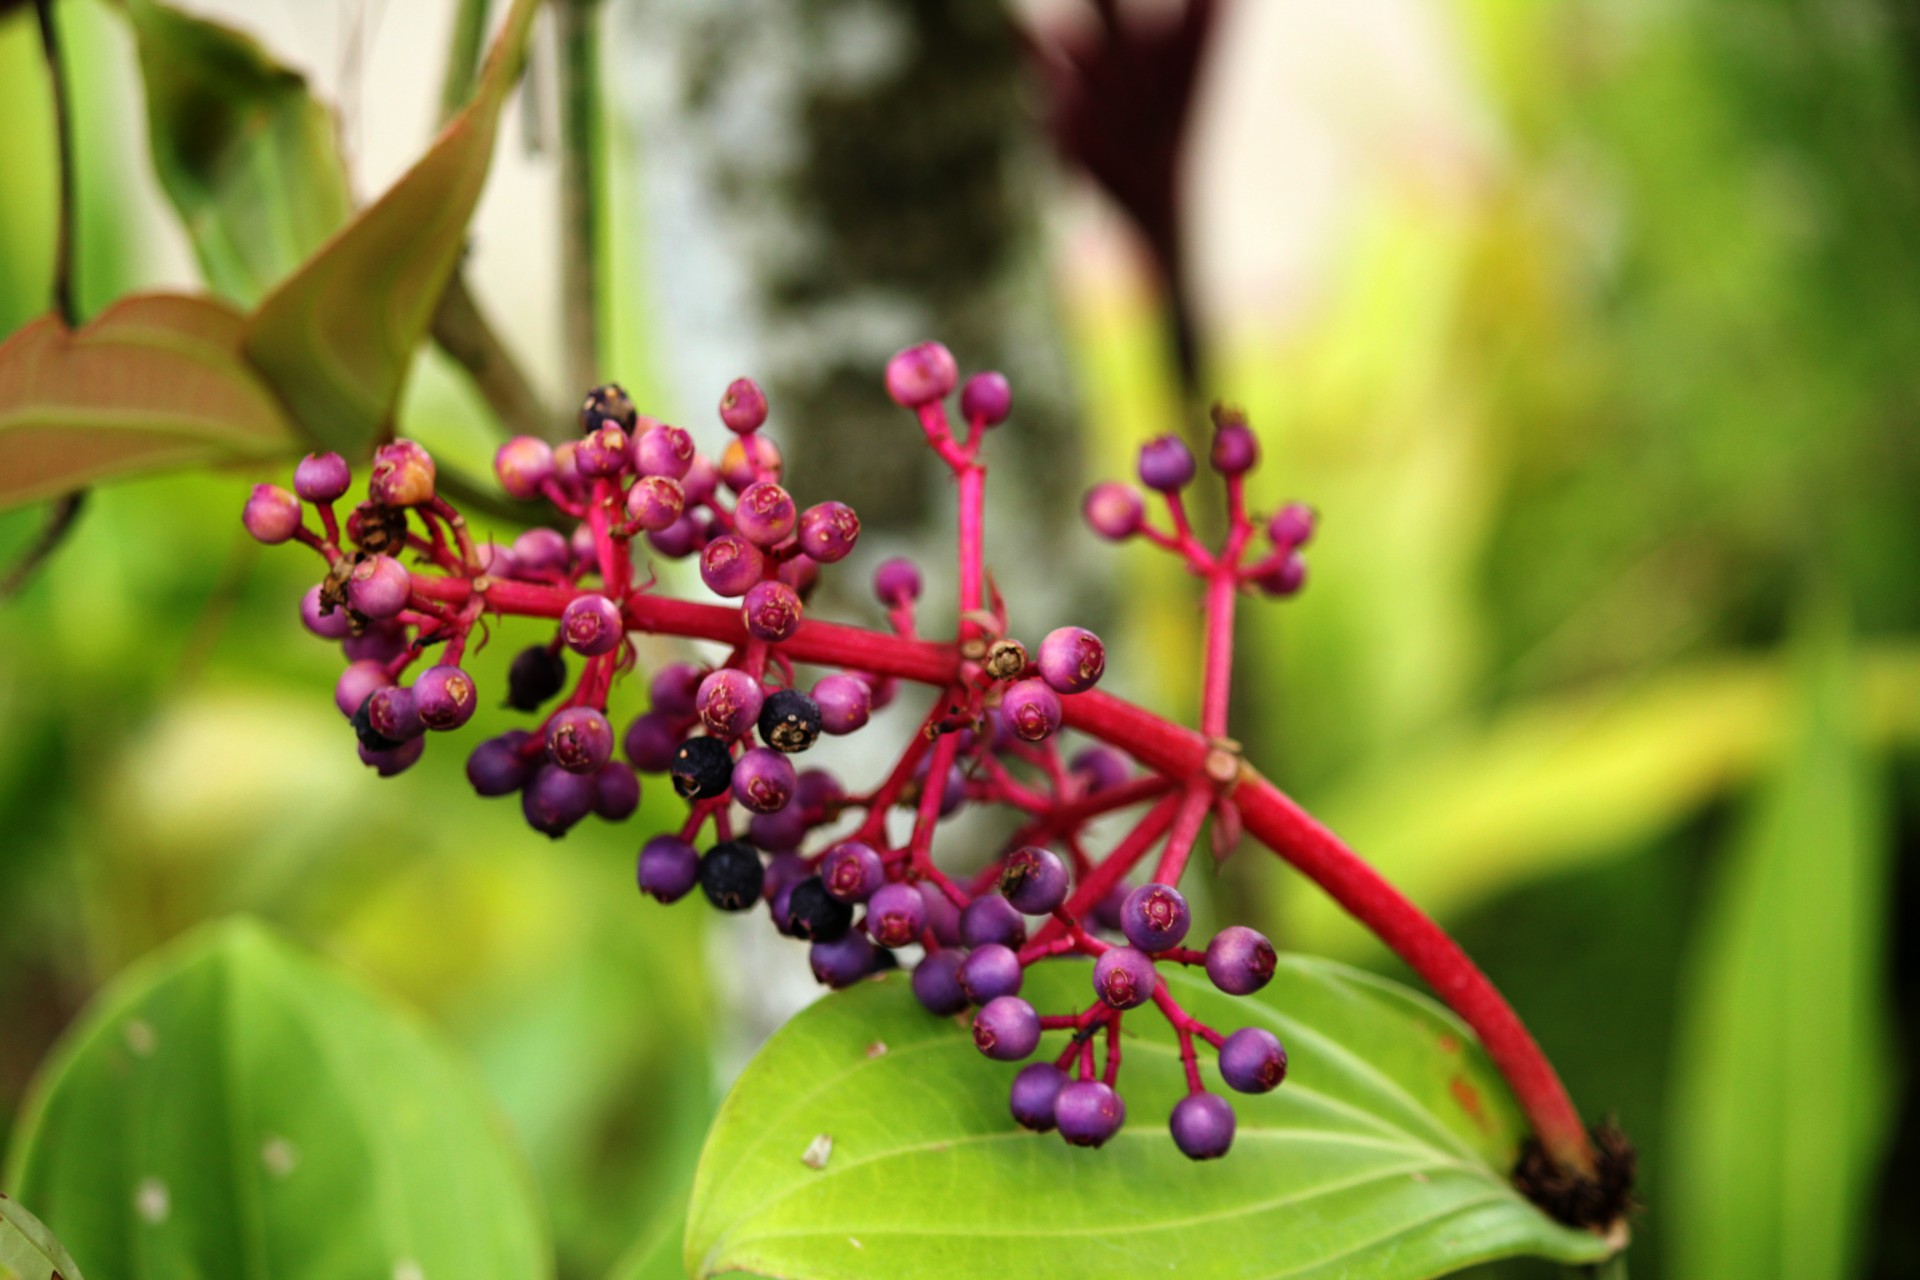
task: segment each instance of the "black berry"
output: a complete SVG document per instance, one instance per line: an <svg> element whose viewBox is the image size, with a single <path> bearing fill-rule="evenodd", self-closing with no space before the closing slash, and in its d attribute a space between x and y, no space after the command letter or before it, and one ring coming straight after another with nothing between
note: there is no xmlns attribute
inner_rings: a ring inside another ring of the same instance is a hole
<svg viewBox="0 0 1920 1280"><path fill-rule="evenodd" d="M696 737L683 742L675 752L669 773L676 792L686 799L707 799L723 794L731 784L733 764L731 755L725 744L712 737Z"/></svg>
<svg viewBox="0 0 1920 1280"><path fill-rule="evenodd" d="M508 675L508 706L519 711L533 711L564 688L567 675L566 664L561 656L544 646L534 646L521 651L512 661Z"/></svg>
<svg viewBox="0 0 1920 1280"><path fill-rule="evenodd" d="M792 689L782 689L770 694L763 703L757 724L761 739L778 751L789 753L805 751L813 745L821 731L822 718L820 707L808 696Z"/></svg>
<svg viewBox="0 0 1920 1280"><path fill-rule="evenodd" d="M852 905L832 896L818 876L813 876L793 886L788 904L789 930L793 936L810 941L831 942L842 938L851 928L853 913Z"/></svg>
<svg viewBox="0 0 1920 1280"><path fill-rule="evenodd" d="M739 841L727 841L716 845L701 858L699 869L700 884L708 899L722 911L739 911L747 909L760 900L765 873L758 854L750 845Z"/></svg>

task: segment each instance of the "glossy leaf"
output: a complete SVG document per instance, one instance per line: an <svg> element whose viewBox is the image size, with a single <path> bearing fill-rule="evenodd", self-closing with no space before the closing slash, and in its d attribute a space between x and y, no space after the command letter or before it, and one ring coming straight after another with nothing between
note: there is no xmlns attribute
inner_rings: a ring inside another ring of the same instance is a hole
<svg viewBox="0 0 1920 1280"><path fill-rule="evenodd" d="M188 15L156 0L125 0L146 88L151 153L159 180L181 218L209 284L223 295L249 305L303 262L350 216L351 202L331 111L309 93L304 77L278 63L253 38L218 23Z"/></svg>
<svg viewBox="0 0 1920 1280"><path fill-rule="evenodd" d="M0 507L58 494L105 479L139 472L279 456L295 451L299 441L275 398L238 354L242 318L224 303L179 295L135 295L117 303L75 332L51 315L32 321L0 345Z"/></svg>
<svg viewBox="0 0 1920 1280"><path fill-rule="evenodd" d="M116 980L45 1067L10 1163L9 1181L98 1273L128 1280L167 1277L461 1276L464 1280L527 1280L550 1273L549 1251L524 1171L503 1140L490 1106L464 1067L418 1022L255 923L210 925Z"/></svg>
<svg viewBox="0 0 1920 1280"><path fill-rule="evenodd" d="M1881 977L1891 885L1883 802L1861 752L1849 698L1850 664L1833 642L1824 642L1812 664L1799 737L1722 868L1698 934L1699 951L1685 994L1673 1120L1676 1165L1671 1213L1687 1229L1671 1233L1670 1270L1674 1275L1735 1275L1752 1280L1834 1280L1858 1274L1879 1158L1891 1126L1884 1069L1889 1042L1887 997Z"/></svg>
<svg viewBox="0 0 1920 1280"><path fill-rule="evenodd" d="M515 0L495 41L472 100L411 169L267 297L248 321L245 348L307 431L333 449L359 451L388 425L413 357L462 252L465 233L488 172L501 108L517 77L537 0Z"/></svg>
<svg viewBox="0 0 1920 1280"><path fill-rule="evenodd" d="M0 1192L0 1280L82 1280L80 1271L67 1251L43 1224L16 1201Z"/></svg>
<svg viewBox="0 0 1920 1280"><path fill-rule="evenodd" d="M1235 1001L1188 972L1166 975L1175 996L1197 1016L1227 1030L1253 1023L1274 1029L1292 1054L1291 1079L1271 1096L1231 1096L1240 1120L1234 1148L1225 1159L1196 1165L1176 1152L1165 1126L1183 1085L1176 1044L1156 1013L1130 1015L1121 1082L1128 1125L1100 1152L1019 1130L1005 1108L1013 1067L983 1059L962 1027L919 1010L902 973L820 1001L780 1030L750 1065L723 1106L696 1175L684 1257L689 1273L701 1277L742 1270L792 1278L1117 1275L1174 1274L1191 1280L1282 1275L1357 1280L1428 1277L1497 1257L1532 1253L1571 1263L1598 1260L1610 1251L1599 1237L1553 1224L1505 1182L1522 1130L1500 1082L1459 1022L1427 1000L1382 980L1322 961L1288 956L1261 997ZM1050 964L1028 973L1028 992L1049 1012L1083 1007L1091 994L1086 964ZM801 1157L824 1134L833 1145L818 1172ZM1049 1057L1063 1041L1052 1032L1041 1048Z"/></svg>

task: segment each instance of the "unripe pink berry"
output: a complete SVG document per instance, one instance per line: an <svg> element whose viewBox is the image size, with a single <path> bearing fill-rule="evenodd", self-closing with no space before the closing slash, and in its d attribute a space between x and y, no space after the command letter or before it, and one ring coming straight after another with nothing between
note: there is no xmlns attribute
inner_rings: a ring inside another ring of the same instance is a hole
<svg viewBox="0 0 1920 1280"><path fill-rule="evenodd" d="M1177 492L1193 480L1197 468L1193 453L1182 440L1172 435L1163 435L1147 442L1140 449L1138 468L1140 480L1148 488L1167 493Z"/></svg>
<svg viewBox="0 0 1920 1280"><path fill-rule="evenodd" d="M302 509L299 499L284 489L270 484L255 485L243 511L243 523L250 535L262 544L273 545L289 541L302 526Z"/></svg>
<svg viewBox="0 0 1920 1280"><path fill-rule="evenodd" d="M896 556L884 562L876 569L873 582L874 591L881 604L891 609L902 607L918 599L922 590L921 574L912 561Z"/></svg>
<svg viewBox="0 0 1920 1280"><path fill-rule="evenodd" d="M811 696L820 709L822 730L827 733L838 736L854 732L868 723L873 703L872 691L866 681L855 675L833 674L822 678L812 687Z"/></svg>
<svg viewBox="0 0 1920 1280"><path fill-rule="evenodd" d="M522 572L535 576L560 574L565 572L570 564L572 553L566 537L553 529L542 526L526 530L515 539L510 549L515 563Z"/></svg>
<svg viewBox="0 0 1920 1280"><path fill-rule="evenodd" d="M751 586L763 578L765 561L760 551L739 535L729 534L714 539L706 546L701 557L701 576L706 585L717 594L726 597L743 597Z"/></svg>
<svg viewBox="0 0 1920 1280"><path fill-rule="evenodd" d="M1081 693L1097 684L1104 671L1106 658L1103 644L1094 633L1080 627L1063 627L1050 632L1040 645L1036 659L1041 675L1052 689L1063 694Z"/></svg>
<svg viewBox="0 0 1920 1280"><path fill-rule="evenodd" d="M351 718L372 693L381 688L392 686L393 682L386 672L386 663L368 659L350 663L337 680L335 691L336 705L344 716Z"/></svg>
<svg viewBox="0 0 1920 1280"><path fill-rule="evenodd" d="M764 703L764 690L758 680L736 668L724 668L710 673L702 680L696 696L696 706L702 722L715 737L729 740L743 737L755 727Z"/></svg>
<svg viewBox="0 0 1920 1280"><path fill-rule="evenodd" d="M691 435L680 427L661 424L646 429L635 440L633 449L635 469L642 476L659 476L679 480L686 476L694 461L696 452Z"/></svg>
<svg viewBox="0 0 1920 1280"><path fill-rule="evenodd" d="M710 458L696 452L685 475L680 478L688 507L710 500L716 492L719 484L719 474L717 466Z"/></svg>
<svg viewBox="0 0 1920 1280"><path fill-rule="evenodd" d="M435 465L427 451L416 443L408 440L397 440L376 450L369 480L369 496L375 503L397 507L415 506L431 501L435 493Z"/></svg>
<svg viewBox="0 0 1920 1280"><path fill-rule="evenodd" d="M747 486L740 494L734 512L735 528L743 536L761 548L772 548L793 534L797 519L797 511L791 495L779 484L767 481L757 481Z"/></svg>
<svg viewBox="0 0 1920 1280"><path fill-rule="evenodd" d="M851 506L837 501L827 501L809 507L800 515L798 525L798 541L803 551L815 560L824 563L837 563L853 550L860 533L860 518Z"/></svg>
<svg viewBox="0 0 1920 1280"><path fill-rule="evenodd" d="M1058 695L1043 680L1030 678L1011 684L1003 697L1001 708L1004 718L1019 738L1030 742L1044 740L1058 729L1062 719L1062 708Z"/></svg>
<svg viewBox="0 0 1920 1280"><path fill-rule="evenodd" d="M658 475L646 475L634 482L627 495L626 505L628 513L641 530L658 533L674 524L682 515L685 503L683 491L678 480Z"/></svg>
<svg viewBox="0 0 1920 1280"><path fill-rule="evenodd" d="M1304 545L1312 538L1317 518L1312 508L1302 503L1291 503L1283 507L1272 516L1268 524L1268 533L1276 548L1291 549Z"/></svg>
<svg viewBox="0 0 1920 1280"><path fill-rule="evenodd" d="M302 598L301 607L302 622L311 633L323 639L338 640L347 638L351 633L351 618L345 608L336 607L330 611L323 611L320 587L316 585L308 590Z"/></svg>
<svg viewBox="0 0 1920 1280"><path fill-rule="evenodd" d="M376 555L363 560L354 567L348 582L348 597L353 608L370 618L381 619L393 617L405 608L411 592L411 575L399 561L387 555Z"/></svg>
<svg viewBox="0 0 1920 1280"><path fill-rule="evenodd" d="M581 596L568 603L561 617L560 632L567 646L583 656L596 656L611 652L624 640L625 628L619 607L605 595L595 593Z"/></svg>
<svg viewBox="0 0 1920 1280"><path fill-rule="evenodd" d="M1296 551L1288 554L1276 564L1254 579L1254 585L1264 594L1275 597L1286 597L1297 593L1304 585L1308 574L1305 559Z"/></svg>
<svg viewBox="0 0 1920 1280"><path fill-rule="evenodd" d="M783 461L779 448L765 437L756 434L736 438L728 443L718 465L719 476L731 491L739 493L759 480L779 481L783 471Z"/></svg>
<svg viewBox="0 0 1920 1280"><path fill-rule="evenodd" d="M619 426L609 421L599 426L579 442L575 451L575 460L581 474L588 478L613 478L626 469L629 459L629 444L626 432Z"/></svg>
<svg viewBox="0 0 1920 1280"><path fill-rule="evenodd" d="M911 409L942 399L951 393L958 380L957 364L951 352L939 342L926 342L899 352L887 364L885 378L888 394L901 406Z"/></svg>
<svg viewBox="0 0 1920 1280"><path fill-rule="evenodd" d="M986 371L971 375L963 386L961 398L961 411L966 420L990 427L1005 422L1011 410L1011 389L1007 379L1000 372Z"/></svg>
<svg viewBox="0 0 1920 1280"><path fill-rule="evenodd" d="M578 441L568 440L553 446L554 480L564 489L571 491L580 490L582 477L578 462Z"/></svg>
<svg viewBox="0 0 1920 1280"><path fill-rule="evenodd" d="M503 490L515 499L528 500L539 496L544 482L555 477L554 451L546 441L523 435L510 438L497 449L494 460L494 470Z"/></svg>
<svg viewBox="0 0 1920 1280"><path fill-rule="evenodd" d="M803 612L801 601L793 588L780 581L761 581L750 588L745 595L742 608L743 621L747 630L755 639L775 643L789 639L799 628Z"/></svg>
<svg viewBox="0 0 1920 1280"><path fill-rule="evenodd" d="M1090 527L1099 535L1110 540L1124 540L1140 531L1144 519L1142 498L1138 491L1123 483L1107 481L1095 485L1087 494L1083 502L1083 516Z"/></svg>
<svg viewBox="0 0 1920 1280"><path fill-rule="evenodd" d="M733 432L744 434L757 430L767 419L768 406L765 394L754 380L742 377L734 380L727 388L720 402L719 410L722 421Z"/></svg>
<svg viewBox="0 0 1920 1280"><path fill-rule="evenodd" d="M320 454L309 454L296 466L294 478L295 492L302 500L317 504L331 503L344 496L351 484L351 475L347 463L337 452Z"/></svg>

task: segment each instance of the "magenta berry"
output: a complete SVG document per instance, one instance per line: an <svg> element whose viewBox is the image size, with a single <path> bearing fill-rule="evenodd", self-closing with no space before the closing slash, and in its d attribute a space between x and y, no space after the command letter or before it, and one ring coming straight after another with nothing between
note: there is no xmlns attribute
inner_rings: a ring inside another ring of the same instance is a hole
<svg viewBox="0 0 1920 1280"><path fill-rule="evenodd" d="M690 662L674 662L661 667L649 681L648 694L652 710L674 717L689 718L697 713L697 695L700 684L706 673L702 667Z"/></svg>
<svg viewBox="0 0 1920 1280"><path fill-rule="evenodd" d="M1287 1068L1287 1056L1278 1038L1263 1028L1248 1027L1236 1031L1226 1037L1218 1050L1218 1063L1222 1079L1234 1090L1249 1093L1268 1093L1284 1080Z"/></svg>
<svg viewBox="0 0 1920 1280"><path fill-rule="evenodd" d="M547 442L531 436L514 436L499 446L494 457L494 472L501 486L512 498L531 500L541 496L543 484L555 477L555 463L553 450Z"/></svg>
<svg viewBox="0 0 1920 1280"><path fill-rule="evenodd" d="M359 755L363 763L372 768L383 778L393 777L409 768L420 759L424 751L425 741L423 737L417 737L392 747L384 749L371 749L364 742L358 746Z"/></svg>
<svg viewBox="0 0 1920 1280"><path fill-rule="evenodd" d="M410 507L430 502L435 496L435 464L425 449L410 440L397 440L376 450L369 477L368 496L376 504L393 507Z"/></svg>
<svg viewBox="0 0 1920 1280"><path fill-rule="evenodd" d="M1094 795L1125 784L1133 775L1132 767L1124 755L1111 747L1099 746L1085 749L1074 756L1070 762L1070 773L1084 780L1087 794Z"/></svg>
<svg viewBox="0 0 1920 1280"><path fill-rule="evenodd" d="M963 958L957 951L943 950L928 955L915 967L912 977L912 985L915 996L928 1011L937 1016L948 1016L964 1010L970 1004L959 984L958 974Z"/></svg>
<svg viewBox="0 0 1920 1280"><path fill-rule="evenodd" d="M837 501L827 501L807 508L798 518L798 539L801 549L816 562L823 564L837 563L848 555L857 543L861 527L859 517L851 506Z"/></svg>
<svg viewBox="0 0 1920 1280"><path fill-rule="evenodd" d="M989 1000L973 1019L973 1037L976 1047L988 1057L1000 1061L1016 1061L1030 1055L1037 1046L1041 1031L1039 1017L1031 1005L1014 995L1002 995Z"/></svg>
<svg viewBox="0 0 1920 1280"><path fill-rule="evenodd" d="M1255 584L1264 594L1275 597L1286 597L1296 594L1305 584L1308 570L1305 561L1296 551L1285 556L1255 579Z"/></svg>
<svg viewBox="0 0 1920 1280"><path fill-rule="evenodd" d="M1301 503L1291 503L1281 508L1270 518L1267 528L1268 535L1277 548L1291 550L1310 542L1314 532L1316 520L1313 508Z"/></svg>
<svg viewBox="0 0 1920 1280"><path fill-rule="evenodd" d="M374 733L396 745L422 735L427 729L416 707L416 701L412 690L395 686L387 686L374 691L365 702L364 709L367 724Z"/></svg>
<svg viewBox="0 0 1920 1280"><path fill-rule="evenodd" d="M399 561L385 555L375 555L354 566L348 581L348 599L355 610L371 618L380 619L393 617L406 607L411 591L411 576Z"/></svg>
<svg viewBox="0 0 1920 1280"><path fill-rule="evenodd" d="M329 611L323 603L321 588L316 586L309 589L302 598L300 610L302 623L310 633L323 639L334 640L344 639L351 634L352 620L345 609L336 607Z"/></svg>
<svg viewBox="0 0 1920 1280"><path fill-rule="evenodd" d="M386 673L385 663L373 660L362 660L351 663L337 680L335 691L335 701L343 715L352 718L375 690L392 685L393 681Z"/></svg>
<svg viewBox="0 0 1920 1280"><path fill-rule="evenodd" d="M604 765L594 776L596 790L594 808L595 815L611 822L623 821L637 810L641 796L641 785L638 776L626 765L616 761Z"/></svg>
<svg viewBox="0 0 1920 1280"><path fill-rule="evenodd" d="M1052 689L1063 694L1081 693L1095 686L1104 672L1106 661L1104 645L1097 635L1083 628L1068 626L1051 631L1040 644L1036 659L1041 676Z"/></svg>
<svg viewBox="0 0 1920 1280"><path fill-rule="evenodd" d="M628 491L626 502L627 513L637 528L650 533L662 532L671 527L682 517L685 504L684 493L677 480L661 476L644 476L637 480Z"/></svg>
<svg viewBox="0 0 1920 1280"><path fill-rule="evenodd" d="M335 502L345 495L351 484L351 475L347 462L337 453L328 452L321 454L308 454L296 467L294 475L294 491L302 501L318 504L327 504Z"/></svg>
<svg viewBox="0 0 1920 1280"><path fill-rule="evenodd" d="M519 535L511 545L511 552L515 562L522 572L534 577L564 574L572 562L572 550L566 538L555 530L543 527L529 530Z"/></svg>
<svg viewBox="0 0 1920 1280"><path fill-rule="evenodd" d="M1258 442L1245 420L1235 415L1221 414L1211 446L1209 461L1212 467L1223 475L1233 476L1244 474L1257 464L1259 455Z"/></svg>
<svg viewBox="0 0 1920 1280"><path fill-rule="evenodd" d="M957 364L949 349L937 342L926 342L899 352L887 364L885 378L888 394L901 406L911 409L942 399L952 392L958 380Z"/></svg>
<svg viewBox="0 0 1920 1280"><path fill-rule="evenodd" d="M1012 394L1010 384L1004 375L992 370L971 375L964 384L961 395L961 413L966 420L990 427L1003 423L1010 414Z"/></svg>
<svg viewBox="0 0 1920 1280"><path fill-rule="evenodd" d="M729 384L720 402L719 411L723 423L731 431L743 434L755 431L767 420L768 404L764 392L753 379L741 377Z"/></svg>
<svg viewBox="0 0 1920 1280"><path fill-rule="evenodd" d="M350 635L341 641L342 654L351 662L370 660L385 664L391 663L409 649L411 642L407 628L395 620L371 621L358 635Z"/></svg>
<svg viewBox="0 0 1920 1280"><path fill-rule="evenodd" d="M647 429L638 436L633 445L635 469L642 477L655 477L681 481L693 467L696 451L691 435L681 428L662 424Z"/></svg>
<svg viewBox="0 0 1920 1280"><path fill-rule="evenodd" d="M575 462L581 474L590 479L614 478L627 468L629 460L629 442L623 428L608 421L591 432L576 445Z"/></svg>
<svg viewBox="0 0 1920 1280"><path fill-rule="evenodd" d="M718 474L726 487L737 494L756 482L763 480L780 480L783 469L783 460L779 449L770 439L759 435L745 435L730 441L723 451L718 464Z"/></svg>
<svg viewBox="0 0 1920 1280"><path fill-rule="evenodd" d="M731 784L733 759L725 744L717 738L702 737L685 740L676 750L668 772L675 790L683 798L692 800L707 799L723 794Z"/></svg>
<svg viewBox="0 0 1920 1280"><path fill-rule="evenodd" d="M1063 1138L1071 1145L1097 1148L1110 1139L1125 1123L1125 1105L1117 1092L1102 1081L1082 1080L1064 1084L1056 1097L1054 1111L1055 1121Z"/></svg>
<svg viewBox="0 0 1920 1280"><path fill-rule="evenodd" d="M1086 494L1082 509L1083 517L1094 532L1110 540L1123 540L1139 532L1144 522L1144 504L1138 491L1123 483L1108 481L1096 485Z"/></svg>
<svg viewBox="0 0 1920 1280"><path fill-rule="evenodd" d="M611 759L614 744L612 729L604 714L591 707L576 706L560 711L549 721L546 738L547 754L552 763L569 772L579 774L594 774Z"/></svg>
<svg viewBox="0 0 1920 1280"><path fill-rule="evenodd" d="M477 745L469 756L466 766L466 775L475 792L482 797L499 797L519 791L526 781L529 771L526 759L517 742L505 736L485 740Z"/></svg>
<svg viewBox="0 0 1920 1280"><path fill-rule="evenodd" d="M1000 944L988 944L971 950L957 972L959 984L971 1002L983 1006L998 997L1016 995L1022 986L1023 971L1015 950Z"/></svg>
<svg viewBox="0 0 1920 1280"><path fill-rule="evenodd" d="M880 945L895 948L917 942L926 923L925 901L912 885L896 883L881 885L867 900L866 928L871 937Z"/></svg>
<svg viewBox="0 0 1920 1280"><path fill-rule="evenodd" d="M1166 493L1176 492L1190 484L1196 473L1196 462L1189 447L1178 436L1164 435L1149 441L1141 447L1138 464L1139 479L1147 488Z"/></svg>
<svg viewBox="0 0 1920 1280"><path fill-rule="evenodd" d="M670 770L682 736L674 718L654 710L636 717L623 736L622 747L628 761L642 773L664 773Z"/></svg>
<svg viewBox="0 0 1920 1280"><path fill-rule="evenodd" d="M1055 1128L1055 1107L1059 1093L1070 1080L1065 1072L1051 1063L1037 1062L1024 1066L1016 1076L1010 1089L1009 1104L1010 1111L1017 1124L1035 1132L1048 1132Z"/></svg>
<svg viewBox="0 0 1920 1280"><path fill-rule="evenodd" d="M799 597L792 587L780 581L763 581L755 584L746 592L742 605L742 619L748 633L756 639L772 643L777 643L789 639L799 630L804 610Z"/></svg>
<svg viewBox="0 0 1920 1280"><path fill-rule="evenodd" d="M828 891L841 900L851 903L864 902L885 883L885 868L882 858L870 845L857 841L846 841L829 850L821 862L821 875Z"/></svg>
<svg viewBox="0 0 1920 1280"><path fill-rule="evenodd" d="M1185 938L1191 923L1191 911L1183 895L1169 884L1149 883L1132 891L1120 908L1120 928L1132 945L1151 954L1176 946Z"/></svg>
<svg viewBox="0 0 1920 1280"><path fill-rule="evenodd" d="M809 964L817 980L833 989L841 989L851 985L875 970L881 956L864 934L848 932L834 941L815 941L809 951Z"/></svg>
<svg viewBox="0 0 1920 1280"><path fill-rule="evenodd" d="M1009 903L1024 915L1048 915L1064 903L1069 889L1069 876L1065 865L1056 854L1042 847L1029 846L1018 849L1006 859L999 881L999 889Z"/></svg>
<svg viewBox="0 0 1920 1280"><path fill-rule="evenodd" d="M696 697L696 706L701 720L711 734L722 739L742 738L753 730L763 707L765 695L760 682L737 668L724 668L708 674L701 682Z"/></svg>
<svg viewBox="0 0 1920 1280"><path fill-rule="evenodd" d="M597 788L592 777L545 763L537 769L521 793L523 816L533 829L556 839L591 813L597 797Z"/></svg>
<svg viewBox="0 0 1920 1280"><path fill-rule="evenodd" d="M765 562L761 552L739 535L727 534L716 538L705 547L701 555L701 575L708 588L723 597L741 597L763 577Z"/></svg>
<svg viewBox="0 0 1920 1280"><path fill-rule="evenodd" d="M426 727L438 731L449 731L463 726L472 716L477 705L477 693L471 677L460 667L442 664L429 668L414 681L413 694L419 717Z"/></svg>
<svg viewBox="0 0 1920 1280"><path fill-rule="evenodd" d="M1177 1148L1191 1159L1198 1161L1223 1157L1230 1148L1235 1130L1235 1116L1231 1105L1218 1095L1202 1092L1190 1094L1175 1105L1170 1116L1169 1129Z"/></svg>
<svg viewBox="0 0 1920 1280"><path fill-rule="evenodd" d="M286 490L272 484L258 484L253 489L243 511L243 524L252 537L263 544L273 545L287 542L300 530L302 522L302 507L298 498Z"/></svg>
<svg viewBox="0 0 1920 1280"><path fill-rule="evenodd" d="M870 718L873 700L871 686L863 679L853 675L836 674L824 677L813 686L811 696L819 711L821 729L829 735L846 735L864 727Z"/></svg>
<svg viewBox="0 0 1920 1280"><path fill-rule="evenodd" d="M761 548L772 548L793 535L798 519L797 509L791 495L779 484L768 481L757 481L747 486L740 494L734 510L735 526L740 535Z"/></svg>
<svg viewBox="0 0 1920 1280"><path fill-rule="evenodd" d="M698 852L691 844L672 836L662 835L651 839L642 846L637 863L637 881L640 892L664 903L672 903L684 897L699 882L700 859Z"/></svg>
<svg viewBox="0 0 1920 1280"><path fill-rule="evenodd" d="M763 747L756 747L745 751L735 764L732 785L735 799L754 813L774 813L786 807L792 798L796 783L796 771L785 755Z"/></svg>
<svg viewBox="0 0 1920 1280"><path fill-rule="evenodd" d="M1265 936L1250 928L1236 925L1221 930L1209 943L1205 952L1205 967L1211 981L1222 991L1234 995L1248 995L1265 987L1273 977L1277 961L1275 949Z"/></svg>
<svg viewBox="0 0 1920 1280"><path fill-rule="evenodd" d="M1026 924L1021 914L1008 899L997 895L983 895L970 903L962 910L960 918L960 936L968 947L978 947L996 943L1016 949L1026 940Z"/></svg>
<svg viewBox="0 0 1920 1280"><path fill-rule="evenodd" d="M625 635L625 628L619 607L605 595L587 594L576 598L567 605L560 619L560 634L566 645L575 652L588 657L609 653L618 648Z"/></svg>
<svg viewBox="0 0 1920 1280"><path fill-rule="evenodd" d="M1131 947L1114 947L1100 955L1094 966L1093 985L1098 998L1112 1008L1124 1010L1138 1007L1150 1000L1158 980L1152 960L1143 952Z"/></svg>
<svg viewBox="0 0 1920 1280"><path fill-rule="evenodd" d="M891 609L905 607L918 599L923 588L920 572L911 560L896 557L883 562L876 570L873 581L874 592L881 604Z"/></svg>
<svg viewBox="0 0 1920 1280"><path fill-rule="evenodd" d="M1031 742L1043 740L1058 731L1064 713L1058 694L1042 679L1029 678L1010 685L1003 697L1000 710L1007 723L1020 739Z"/></svg>

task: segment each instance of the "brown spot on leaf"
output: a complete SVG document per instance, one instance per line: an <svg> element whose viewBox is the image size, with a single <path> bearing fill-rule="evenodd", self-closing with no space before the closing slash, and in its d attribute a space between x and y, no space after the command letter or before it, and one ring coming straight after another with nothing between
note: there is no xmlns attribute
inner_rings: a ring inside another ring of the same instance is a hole
<svg viewBox="0 0 1920 1280"><path fill-rule="evenodd" d="M1449 1086L1450 1092L1462 1109L1475 1124L1484 1131L1491 1128L1479 1090L1461 1076L1455 1076Z"/></svg>

